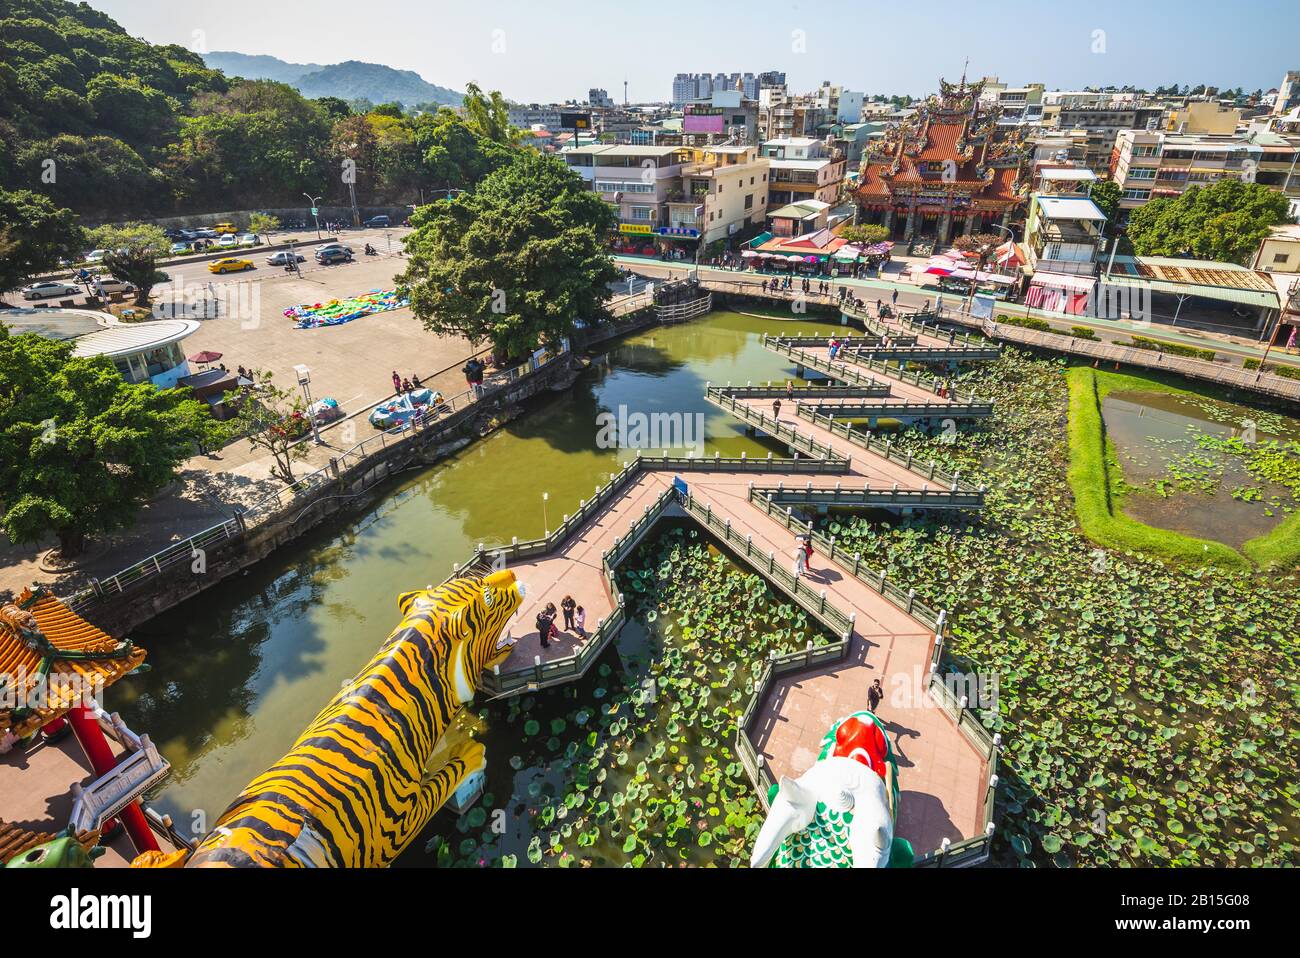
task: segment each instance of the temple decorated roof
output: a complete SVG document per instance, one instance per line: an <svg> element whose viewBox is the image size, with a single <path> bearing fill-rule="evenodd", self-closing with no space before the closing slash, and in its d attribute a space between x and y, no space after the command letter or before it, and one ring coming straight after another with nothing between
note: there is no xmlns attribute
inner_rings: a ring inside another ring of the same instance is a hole
<svg viewBox="0 0 1300 958"><path fill-rule="evenodd" d="M941 95L931 98L913 115L888 130L865 158L855 193L864 202L888 200L899 191L925 190L967 194L979 205L995 207L1023 201L1028 185L1021 176L1028 166L1028 151L1021 130L999 135L994 122L979 113L979 84L950 84L941 80Z"/></svg>
<svg viewBox="0 0 1300 958"><path fill-rule="evenodd" d="M146 651L127 642L117 641L76 614L56 598L40 590L33 592L28 588L15 602L0 606L0 734L7 732L20 738L29 735L141 665Z"/></svg>

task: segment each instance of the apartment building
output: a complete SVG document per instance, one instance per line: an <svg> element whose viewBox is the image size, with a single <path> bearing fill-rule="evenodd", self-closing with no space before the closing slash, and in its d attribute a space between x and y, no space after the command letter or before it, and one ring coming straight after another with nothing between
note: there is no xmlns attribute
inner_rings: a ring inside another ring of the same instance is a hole
<svg viewBox="0 0 1300 958"><path fill-rule="evenodd" d="M1063 103L1045 110L1045 126L1049 125L1056 130L1083 130L1086 134L1083 162L1099 174L1109 171L1119 132L1129 130L1159 130L1164 128L1165 105L1126 99L1109 99L1101 102L1071 104Z"/></svg>
<svg viewBox="0 0 1300 958"><path fill-rule="evenodd" d="M1172 132L1197 135L1228 136L1235 134L1242 119L1242 113L1240 109L1226 107L1215 101L1203 101L1190 101L1183 105L1172 108L1168 111L1165 122L1165 129Z"/></svg>
<svg viewBox="0 0 1300 958"><path fill-rule="evenodd" d="M770 202L775 206L783 206L805 200L815 200L833 205L839 202L847 168L847 160L843 152L830 149L824 141L807 137L789 137L766 140L762 146L762 155L770 161L772 175Z"/></svg>
<svg viewBox="0 0 1300 958"><path fill-rule="evenodd" d="M1300 71L1288 71L1285 76L1272 105L1272 114L1277 115L1285 114L1300 106Z"/></svg>
<svg viewBox="0 0 1300 958"><path fill-rule="evenodd" d="M1089 197L1077 192L1033 193L1026 221L1025 248L1029 269L1035 276L1058 275L1095 277L1104 251L1106 217Z"/></svg>
<svg viewBox="0 0 1300 958"><path fill-rule="evenodd" d="M1012 88L1008 87L997 91L991 112L999 126L1033 125L1041 123L1043 116L1043 99L1046 87L1040 82L1023 87Z"/></svg>
<svg viewBox="0 0 1300 958"><path fill-rule="evenodd" d="M726 91L739 91L746 97L753 100L758 98L761 83L760 76L771 76L767 73L757 76L751 72L726 74L722 73L710 74L680 73L675 76L672 87L672 102L674 106L681 106L690 101L712 97L715 92Z"/></svg>
<svg viewBox="0 0 1300 958"><path fill-rule="evenodd" d="M828 107L820 104L815 95L791 96L784 85L760 89L758 101L758 136L761 141L799 137L815 136L819 127L833 119Z"/></svg>
<svg viewBox="0 0 1300 958"><path fill-rule="evenodd" d="M753 145L758 143L758 102L747 98L739 91L718 91L708 98L697 100L684 104L681 122L682 144L693 146L709 145L725 141Z"/></svg>
<svg viewBox="0 0 1300 958"><path fill-rule="evenodd" d="M1240 138L1177 134L1160 131L1123 130L1118 133L1111 177L1119 184L1121 191L1120 207L1124 210L1138 209L1153 198L1178 196L1192 185L1205 186L1223 178L1252 179L1256 174L1261 151Z"/></svg>
<svg viewBox="0 0 1300 958"><path fill-rule="evenodd" d="M593 145L563 153L566 163L616 211L618 232L630 236L654 237L664 242L683 241L710 243L738 233L748 225L764 223L768 204L769 164L754 146L687 146Z"/></svg>

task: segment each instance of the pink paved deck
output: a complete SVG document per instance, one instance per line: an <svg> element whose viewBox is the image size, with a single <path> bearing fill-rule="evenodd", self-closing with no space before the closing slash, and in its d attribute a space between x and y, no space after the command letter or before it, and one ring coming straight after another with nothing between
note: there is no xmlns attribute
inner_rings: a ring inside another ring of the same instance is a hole
<svg viewBox="0 0 1300 958"><path fill-rule="evenodd" d="M775 776L801 774L815 759L822 734L840 717L867 707L867 686L880 677L887 693L879 715L887 723L899 762L901 797L898 834L912 842L919 855L937 848L945 837L955 841L977 835L981 830L988 761L925 691L934 638L928 628L860 581L816 555L807 581L837 607L856 616L852 649L844 663L778 680L759 710L751 736ZM588 633L614 608L602 569L602 557L672 483L674 471L654 469L652 462L619 495L591 518L555 553L511 567L529 589L528 599L510 628L518 643L502 670L506 672L573 655L581 646L582 638L566 632L543 650L533 623L541 608L570 594L586 608ZM714 514L730 520L734 533L752 538L755 551L774 555L788 567L793 566L794 534L748 500L749 484L826 488L869 481L873 486L898 483L901 490L916 491L925 485L923 478L782 409L782 422L827 444L853 461L846 476L771 472L682 472L694 499L711 506ZM751 400L758 406L771 413L769 400Z"/></svg>

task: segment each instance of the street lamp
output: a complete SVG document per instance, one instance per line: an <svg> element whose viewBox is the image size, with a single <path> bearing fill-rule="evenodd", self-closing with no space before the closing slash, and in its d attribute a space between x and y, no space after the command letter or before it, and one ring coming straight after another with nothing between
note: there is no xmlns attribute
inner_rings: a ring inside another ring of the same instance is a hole
<svg viewBox="0 0 1300 958"><path fill-rule="evenodd" d="M549 499L549 492L544 492L542 496L544 517L544 534L549 536L549 521L547 515L547 503Z"/></svg>
<svg viewBox="0 0 1300 958"><path fill-rule="evenodd" d="M320 434L318 424L312 411L312 401L310 389L311 373L308 366L301 364L294 367L298 383L302 389L305 398L307 415L311 425L315 444L319 445L323 444Z"/></svg>
<svg viewBox="0 0 1300 958"><path fill-rule="evenodd" d="M311 213L314 217L318 234L318 240L322 239L321 234L319 220L319 211L318 207L319 201L324 196L318 197L313 197L308 193L302 194L309 200Z"/></svg>

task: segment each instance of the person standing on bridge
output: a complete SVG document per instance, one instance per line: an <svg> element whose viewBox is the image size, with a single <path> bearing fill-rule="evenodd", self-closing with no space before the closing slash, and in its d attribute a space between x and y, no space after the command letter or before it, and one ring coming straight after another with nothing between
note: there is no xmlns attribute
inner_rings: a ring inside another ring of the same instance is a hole
<svg viewBox="0 0 1300 958"><path fill-rule="evenodd" d="M807 572L807 553L801 540L797 538L794 547L794 566L793 573L796 580Z"/></svg>
<svg viewBox="0 0 1300 958"><path fill-rule="evenodd" d="M786 387L786 394L787 400L793 400L794 396L794 387L792 381L787 380Z"/></svg>
<svg viewBox="0 0 1300 958"><path fill-rule="evenodd" d="M879 706L883 700L884 694L880 679L875 679L867 691L869 710L873 715L877 713Z"/></svg>
<svg viewBox="0 0 1300 958"><path fill-rule="evenodd" d="M574 616L576 608L576 603L571 595L566 595L562 600L560 607L563 613L564 619L564 627L566 631L573 631L575 628Z"/></svg>

